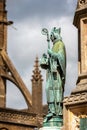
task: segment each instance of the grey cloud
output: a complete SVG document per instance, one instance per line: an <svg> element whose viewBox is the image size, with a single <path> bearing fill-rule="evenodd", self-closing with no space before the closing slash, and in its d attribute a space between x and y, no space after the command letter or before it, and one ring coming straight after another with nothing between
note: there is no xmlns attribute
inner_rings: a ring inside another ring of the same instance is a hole
<svg viewBox="0 0 87 130"><path fill-rule="evenodd" d="M70 62L69 64L68 62L67 69L66 80L65 89L65 93L64 91L65 96L71 95L70 94L72 91L76 86L77 76L78 78L77 72L78 68L77 70L77 66L76 62L74 63Z"/></svg>
<svg viewBox="0 0 87 130"><path fill-rule="evenodd" d="M74 1L71 6L70 3L67 2L67 0L59 0L61 1L57 0L14 0L16 1L7 0L7 9L9 12L9 16L8 14L9 18L11 18L13 20L19 20L19 21L26 18L26 17L30 17L28 18L32 19L32 17L37 17L42 21L43 19L50 18L54 18L66 15L70 16L73 11L76 3Z"/></svg>
<svg viewBox="0 0 87 130"><path fill-rule="evenodd" d="M27 105L23 96L17 87L9 82L7 82L7 90L6 99L7 103L6 101L6 106L9 107L16 109L22 109L20 108L24 109L22 108L27 108Z"/></svg>

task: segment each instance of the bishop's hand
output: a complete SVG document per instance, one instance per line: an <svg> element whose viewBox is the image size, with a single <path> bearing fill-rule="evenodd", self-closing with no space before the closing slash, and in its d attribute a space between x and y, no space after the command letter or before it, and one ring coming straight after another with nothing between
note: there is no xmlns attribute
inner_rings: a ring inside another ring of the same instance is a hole
<svg viewBox="0 0 87 130"><path fill-rule="evenodd" d="M57 59L58 55L59 54L54 52L50 49L47 50L47 51L50 57L55 58L53 59Z"/></svg>
<svg viewBox="0 0 87 130"><path fill-rule="evenodd" d="M52 56L52 50L50 49L48 49L47 52L49 55L50 56Z"/></svg>

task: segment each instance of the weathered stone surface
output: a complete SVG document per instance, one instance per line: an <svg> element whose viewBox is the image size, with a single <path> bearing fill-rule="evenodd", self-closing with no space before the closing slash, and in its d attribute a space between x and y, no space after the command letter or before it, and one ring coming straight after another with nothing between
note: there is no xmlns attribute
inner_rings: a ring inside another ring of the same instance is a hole
<svg viewBox="0 0 87 130"><path fill-rule="evenodd" d="M77 27L78 31L78 79L76 85L76 86L72 91L70 96L69 97L65 97L64 100L64 129L62 130L75 130L75 129L79 130L80 128L80 119L83 118L87 118L87 0L78 0L77 6L74 18L74 22L73 22L76 27Z"/></svg>

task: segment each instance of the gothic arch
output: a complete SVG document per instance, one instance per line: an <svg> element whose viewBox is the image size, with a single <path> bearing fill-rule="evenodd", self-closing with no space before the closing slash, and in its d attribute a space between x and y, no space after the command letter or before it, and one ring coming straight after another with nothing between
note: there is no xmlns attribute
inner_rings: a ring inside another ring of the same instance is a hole
<svg viewBox="0 0 87 130"><path fill-rule="evenodd" d="M6 66L6 69L9 71L7 72L3 70L1 74L0 74L3 78L7 79L12 82L14 83L12 84L15 84L19 90L20 90L24 97L27 104L28 108L32 106L31 94L30 93L25 85L17 71L9 58L6 52L3 50L1 53L2 58Z"/></svg>

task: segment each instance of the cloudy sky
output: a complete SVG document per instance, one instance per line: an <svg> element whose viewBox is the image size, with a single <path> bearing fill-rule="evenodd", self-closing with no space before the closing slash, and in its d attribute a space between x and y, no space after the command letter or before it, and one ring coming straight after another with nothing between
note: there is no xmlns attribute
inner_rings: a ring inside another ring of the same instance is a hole
<svg viewBox="0 0 87 130"><path fill-rule="evenodd" d="M61 27L61 34L66 47L67 59L67 72L66 79L65 92L65 96L69 95L72 90L75 86L77 78L77 71L78 73L77 66L77 29L73 26L73 22L74 14L76 8L77 0L7 0L8 20L12 20L14 23L13 25L8 27L8 54L13 63L21 76L26 85L30 92L31 92L31 86L32 70L34 69L34 65L36 56L38 56L40 59L42 54L47 52L47 46L46 37L41 34L41 29L45 27L49 29L49 31L54 27ZM24 108L27 106L26 105L22 96L20 92L12 83L8 82L7 93L7 107L16 108ZM42 70L43 80L44 78L43 87L43 95L45 95L45 72L46 71ZM43 103L46 103L46 98L43 98Z"/></svg>

